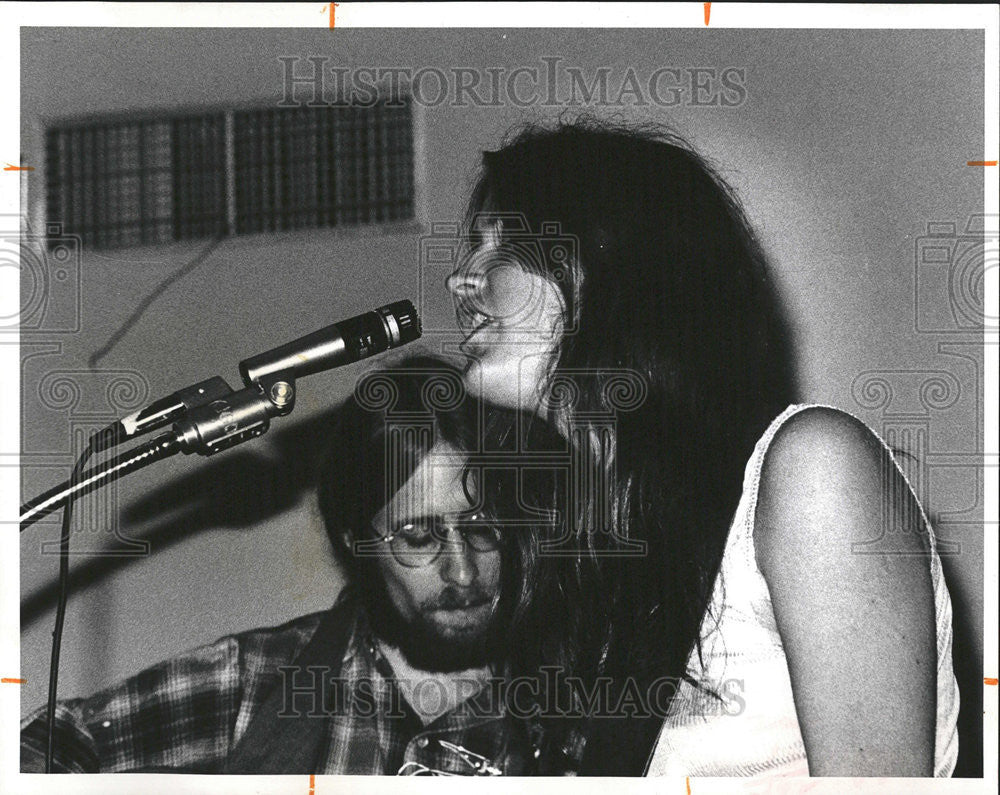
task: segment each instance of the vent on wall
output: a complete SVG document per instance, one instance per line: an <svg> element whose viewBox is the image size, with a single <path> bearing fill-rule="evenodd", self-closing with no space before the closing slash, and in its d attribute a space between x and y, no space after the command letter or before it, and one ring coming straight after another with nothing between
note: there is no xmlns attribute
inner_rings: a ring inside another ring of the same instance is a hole
<svg viewBox="0 0 1000 795"><path fill-rule="evenodd" d="M368 106L340 104L317 107L239 110L143 120L111 120L52 127L46 134L47 218L62 222L65 233L80 235L86 248L100 249L171 242L216 236L385 223L414 217L413 140L411 103L405 97Z"/></svg>

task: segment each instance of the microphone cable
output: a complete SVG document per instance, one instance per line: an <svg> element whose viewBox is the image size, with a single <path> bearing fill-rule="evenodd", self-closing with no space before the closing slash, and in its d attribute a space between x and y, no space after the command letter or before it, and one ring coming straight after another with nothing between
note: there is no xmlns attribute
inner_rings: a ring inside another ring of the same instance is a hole
<svg viewBox="0 0 1000 795"><path fill-rule="evenodd" d="M69 565L69 548L73 505L76 495L70 494L63 509L60 542L60 561L58 585L58 599L50 663L47 712L47 739L45 761L45 773L51 773L53 761L55 714L57 693L59 660L68 593ZM87 444L77 461L71 474L71 481L74 485L79 482L84 466L93 453L93 444L91 439Z"/></svg>

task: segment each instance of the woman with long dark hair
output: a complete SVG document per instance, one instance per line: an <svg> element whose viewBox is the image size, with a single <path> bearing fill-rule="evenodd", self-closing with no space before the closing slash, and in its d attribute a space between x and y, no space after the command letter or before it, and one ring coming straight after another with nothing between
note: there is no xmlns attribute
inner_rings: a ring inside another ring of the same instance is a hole
<svg viewBox="0 0 1000 795"><path fill-rule="evenodd" d="M467 211L469 251L448 281L466 337L466 386L488 402L548 420L564 438L574 463L565 488L539 488L533 496L564 519L560 529L524 534L519 555L526 576L510 627L525 674L553 666L577 681L554 701L580 720L548 721L567 769L593 774L766 775L950 775L956 760L957 688L951 666L951 609L930 527L888 448L861 422L839 409L798 403L783 323L762 251L735 195L704 158L669 130L585 121L524 128L497 151L487 153ZM896 554L865 554L863 543L892 532ZM649 698L632 711L609 709L638 694Z"/></svg>

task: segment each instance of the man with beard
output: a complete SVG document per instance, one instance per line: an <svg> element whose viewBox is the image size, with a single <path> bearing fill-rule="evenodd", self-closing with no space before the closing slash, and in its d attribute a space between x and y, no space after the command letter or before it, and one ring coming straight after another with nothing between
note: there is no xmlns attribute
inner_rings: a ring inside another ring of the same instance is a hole
<svg viewBox="0 0 1000 795"><path fill-rule="evenodd" d="M60 702L56 714L54 769L63 772L142 772L525 775L539 755L526 722L512 717L496 684L503 684L506 594L515 586L512 566L505 565L504 534L475 510L477 474L464 464L478 418L474 407L437 399L461 383L458 374L435 359L420 358L366 380L342 411L319 481L319 505L337 556L349 580L331 610L298 618L282 626L234 635L144 671L120 685L87 698ZM22 724L22 772L43 771L46 729L44 707ZM394 399L380 406L370 396L389 392Z"/></svg>

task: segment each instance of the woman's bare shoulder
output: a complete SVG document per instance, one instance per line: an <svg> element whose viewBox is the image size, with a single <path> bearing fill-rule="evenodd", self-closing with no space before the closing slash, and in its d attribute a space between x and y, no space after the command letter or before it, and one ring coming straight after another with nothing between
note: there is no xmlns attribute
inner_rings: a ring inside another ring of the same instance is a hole
<svg viewBox="0 0 1000 795"><path fill-rule="evenodd" d="M836 463L842 465L870 465L873 458L880 457L884 448L872 430L863 422L847 412L829 406L813 405L797 411L785 420L775 434L765 455L763 472L783 466L815 465L836 459Z"/></svg>
<svg viewBox="0 0 1000 795"><path fill-rule="evenodd" d="M761 468L754 536L758 557L766 556L774 544L795 541L786 535L802 532L797 528L807 527L810 537L798 541L863 542L876 538L888 529L882 525L892 517L905 522L909 513L912 527L894 527L894 530L911 530L899 539L901 553L925 551L924 531L919 520L920 512L902 474L877 436L865 423L846 412L826 406L811 406L792 415L779 428L767 450Z"/></svg>
<svg viewBox="0 0 1000 795"><path fill-rule="evenodd" d="M863 422L835 409L812 407L791 416L775 435L763 461L754 532L755 557L769 589L777 627L783 643L812 775L931 775L934 749L934 696L936 661L934 600L920 511L905 480L879 439ZM870 554L870 541L891 534L891 544L877 544L878 554Z"/></svg>

